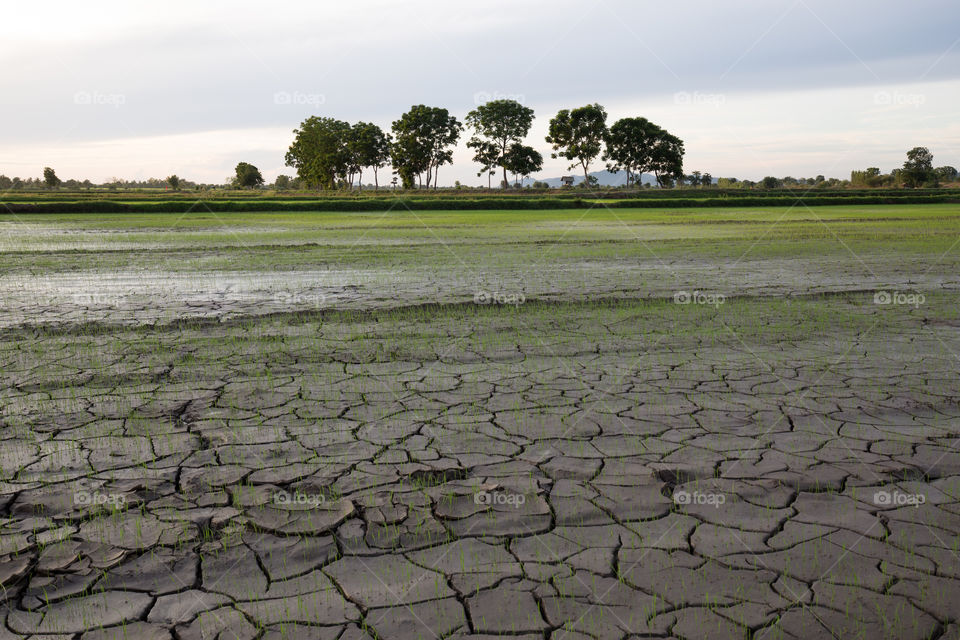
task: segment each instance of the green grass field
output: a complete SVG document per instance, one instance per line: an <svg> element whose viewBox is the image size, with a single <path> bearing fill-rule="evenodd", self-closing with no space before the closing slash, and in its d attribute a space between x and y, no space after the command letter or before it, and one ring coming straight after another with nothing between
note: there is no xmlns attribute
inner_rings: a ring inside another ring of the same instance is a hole
<svg viewBox="0 0 960 640"><path fill-rule="evenodd" d="M277 213L43 214L0 217L0 270L5 273L68 270L103 265L111 268L230 269L293 269L318 263L360 268L390 264L444 265L459 258L474 264L552 260L561 257L601 261L651 257L739 257L816 256L825 253L906 254L934 255L948 251L960 232L960 205L781 207L738 209L607 209L539 211L400 211L365 213Z"/></svg>

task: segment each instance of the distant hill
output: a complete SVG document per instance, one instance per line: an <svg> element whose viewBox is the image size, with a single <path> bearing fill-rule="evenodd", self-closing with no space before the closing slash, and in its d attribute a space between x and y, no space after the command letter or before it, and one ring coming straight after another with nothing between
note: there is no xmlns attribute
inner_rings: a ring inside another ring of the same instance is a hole
<svg viewBox="0 0 960 640"><path fill-rule="evenodd" d="M606 170L595 172L590 172L589 175L595 177L598 181L600 186L621 186L626 184L626 172L622 171L615 174ZM561 177L556 177L547 179L539 178L539 182L546 182L551 188L561 187ZM642 182L656 185L656 181L654 176L647 174L642 174ZM575 185L583 182L583 178L582 174L577 174L572 172L566 175L573 175ZM538 180L530 179L525 179L523 185L531 184Z"/></svg>

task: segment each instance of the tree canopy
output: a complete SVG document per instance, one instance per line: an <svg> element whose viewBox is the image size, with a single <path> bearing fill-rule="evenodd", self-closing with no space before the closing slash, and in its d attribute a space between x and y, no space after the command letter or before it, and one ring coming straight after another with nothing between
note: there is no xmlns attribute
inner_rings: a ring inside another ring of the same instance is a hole
<svg viewBox="0 0 960 640"><path fill-rule="evenodd" d="M936 178L933 168L933 156L927 147L916 147L907 152L907 159L904 164L901 175L906 186L914 188L920 187L929 182L935 182Z"/></svg>
<svg viewBox="0 0 960 640"><path fill-rule="evenodd" d="M412 186L413 176L417 176L421 184L429 188L432 182L436 188L436 176L441 165L451 163L453 154L451 147L458 141L462 127L461 123L444 108L415 105L392 124L394 140L391 146L391 161L404 183L405 188Z"/></svg>
<svg viewBox="0 0 960 640"><path fill-rule="evenodd" d="M45 183L48 188L54 188L58 186L62 181L57 177L55 172L52 168L48 167L44 167L43 172L43 178Z"/></svg>
<svg viewBox="0 0 960 640"><path fill-rule="evenodd" d="M541 154L531 147L517 143L513 143L509 148L506 155L503 160L504 170L522 178L528 177L531 174L541 170L543 162L543 158Z"/></svg>
<svg viewBox="0 0 960 640"><path fill-rule="evenodd" d="M614 173L624 169L627 174L627 185L629 186L634 175L639 179L643 172L652 172L653 152L660 139L667 132L644 117L620 119L611 126L605 137L606 149L603 158L607 163L607 169Z"/></svg>
<svg viewBox="0 0 960 640"><path fill-rule="evenodd" d="M483 165L485 171L490 171L494 165L503 168L503 182L507 184L508 154L513 145L519 144L528 133L534 118L534 110L510 99L491 100L469 112L466 117L466 123L474 130L474 134L466 145L477 151L473 159Z"/></svg>
<svg viewBox="0 0 960 640"><path fill-rule="evenodd" d="M570 110L561 110L550 122L548 135L545 140L551 144L554 152L550 155L554 158L561 157L571 161L570 170L580 164L583 170L585 180L589 183L589 164L601 153L601 146L606 134L606 110L597 103Z"/></svg>
<svg viewBox="0 0 960 640"><path fill-rule="evenodd" d="M241 162L236 165L233 183L236 187L245 188L255 188L264 185L264 180L258 168L251 164L245 162Z"/></svg>
<svg viewBox="0 0 960 640"><path fill-rule="evenodd" d="M364 122L358 122L351 127L348 144L351 159L350 165L358 175L358 179L362 186L362 169L369 167L373 169L375 186L378 189L378 169L389 163L391 138L377 125ZM353 179L352 174L348 180L352 185Z"/></svg>
<svg viewBox="0 0 960 640"><path fill-rule="evenodd" d="M295 168L300 179L310 188L333 189L338 180L345 180L349 165L349 155L346 144L351 127L348 123L334 118L311 116L301 123L300 128L293 131L295 138L285 157L286 165Z"/></svg>
<svg viewBox="0 0 960 640"><path fill-rule="evenodd" d="M683 157L685 152L683 140L665 131L656 139L652 152L649 168L654 174L658 183L661 187L668 186L675 180L680 182L683 178Z"/></svg>

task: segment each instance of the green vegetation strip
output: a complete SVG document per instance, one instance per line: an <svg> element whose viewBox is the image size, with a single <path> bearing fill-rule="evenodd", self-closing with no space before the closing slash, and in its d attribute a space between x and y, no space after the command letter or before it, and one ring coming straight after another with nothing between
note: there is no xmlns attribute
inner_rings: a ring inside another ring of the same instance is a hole
<svg viewBox="0 0 960 640"><path fill-rule="evenodd" d="M479 199L500 199L611 200L670 200L683 199L706 200L733 198L805 198L902 197L960 195L960 189L950 188L916 190L898 189L831 189L801 187L785 189L750 189L689 188L629 190L618 188L601 188L593 190L569 189L543 191L531 189L501 191L443 189L409 192L343 190L326 192L239 190L171 191L165 190L11 191L2 195L6 203L72 202L81 200L126 202L153 201L157 202L211 200L267 201L274 202L291 201L395 199L400 198L415 200L450 199L472 200Z"/></svg>
<svg viewBox="0 0 960 640"><path fill-rule="evenodd" d="M118 201L114 200L11 202L0 203L0 214L41 213L106 213L151 212L162 213L274 211L358 211L477 210L581 209L600 208L697 207L707 204L714 207L790 206L820 206L844 204L927 204L960 202L960 194L918 195L884 194L869 196L825 196L821 195L769 197L713 198L707 199L687 198L665 199L659 198L643 199L599 200L555 198L505 197L463 198L360 198L354 199L332 198L292 201L271 199L255 200L193 200Z"/></svg>

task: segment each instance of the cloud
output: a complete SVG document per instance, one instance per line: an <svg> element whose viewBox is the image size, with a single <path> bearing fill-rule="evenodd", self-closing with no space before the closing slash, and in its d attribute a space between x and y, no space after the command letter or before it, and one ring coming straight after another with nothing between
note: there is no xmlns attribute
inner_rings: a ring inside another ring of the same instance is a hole
<svg viewBox="0 0 960 640"><path fill-rule="evenodd" d="M960 6L947 0L928 0L915 12L904 6L855 0L839 3L822 0L744 0L677 7L621 0L456 3L422 0L400 3L383 0L360 0L347 4L292 2L269 7L249 2L174 2L151 5L107 1L95 11L74 2L16 3L0 25L0 52L15 62L5 70L5 99L0 107L5 143L21 149L40 148L64 158L108 141L147 144L159 154L162 136L199 135L198 149L213 131L289 131L312 113L387 125L416 102L444 106L460 117L473 107L476 94L521 95L537 112L541 126L556 109L596 101L642 115L654 113L687 141L692 161L697 157L699 127L730 127L732 105L719 113L703 110L695 120L671 100L674 95L768 96L770 101L735 105L747 117L780 122L780 138L817 136L822 130L859 130L868 124L879 137L892 121L881 112L817 111L816 122L801 98L777 102L771 96L895 87L906 92L912 84L956 80L960 62L955 26L960 20ZM158 166L145 146L141 160L105 171L112 175ZM941 125L939 110L927 107L914 131ZM477 181L469 166L444 171L447 178ZM196 158L198 172L219 177L222 161L211 155L209 170ZM757 168L729 158L722 163L729 172ZM9 147L0 158L0 172L13 173ZM760 150L764 144L746 127L741 133ZM237 140L222 147L239 152L249 145ZM101 166L104 159L90 157L89 166ZM776 105L769 119L762 104ZM564 169L554 162L549 176Z"/></svg>

